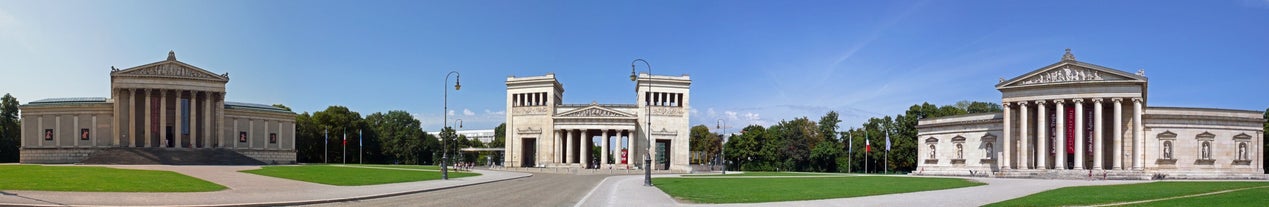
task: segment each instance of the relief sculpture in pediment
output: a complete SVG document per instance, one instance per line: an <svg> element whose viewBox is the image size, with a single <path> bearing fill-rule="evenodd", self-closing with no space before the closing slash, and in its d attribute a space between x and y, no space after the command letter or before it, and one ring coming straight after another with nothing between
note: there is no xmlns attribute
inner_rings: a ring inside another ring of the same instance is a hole
<svg viewBox="0 0 1269 207"><path fill-rule="evenodd" d="M1048 71L1039 74L1021 83L1024 84L1037 84L1062 82L1085 81L1099 81L1104 79L1099 71L1083 68L1075 68L1069 66Z"/></svg>
<svg viewBox="0 0 1269 207"><path fill-rule="evenodd" d="M159 76L165 76L182 77L206 79L218 79L217 77L189 68L177 65L167 64L157 65L150 67L140 69L134 72L128 73L134 75Z"/></svg>

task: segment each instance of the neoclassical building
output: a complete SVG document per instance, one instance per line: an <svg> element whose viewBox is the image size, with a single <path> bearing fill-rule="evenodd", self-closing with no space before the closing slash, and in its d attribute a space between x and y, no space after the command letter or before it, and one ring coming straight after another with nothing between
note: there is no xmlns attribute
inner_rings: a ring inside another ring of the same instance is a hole
<svg viewBox="0 0 1269 207"><path fill-rule="evenodd" d="M226 149L266 163L295 163L295 113L269 105L229 102L225 101L228 74L217 74L177 60L173 51L165 60L121 70L113 68L110 72L111 98L52 98L34 101L20 106L22 123L20 163L77 163L110 149L136 148L159 149L184 149L191 152L200 149Z"/></svg>
<svg viewBox="0 0 1269 207"><path fill-rule="evenodd" d="M912 174L1050 178L1089 177L1111 179L1264 179L1262 155L1263 120L1261 111L1180 107L1148 107L1148 80L1143 70L1132 73L1075 60L1068 48L1060 61L1008 80L1003 79L995 86L1002 96L1003 113L987 113L925 119L918 123L918 170Z"/></svg>
<svg viewBox="0 0 1269 207"><path fill-rule="evenodd" d="M670 76L639 74L635 86L634 94L638 104L563 104L564 88L552 72L542 76L507 77L506 128L506 148L505 165L509 167L539 167L625 169L641 168L646 154L651 156L654 170L667 170L673 172L690 172L688 161L689 142L690 76ZM592 146L601 146L597 157L592 156ZM647 121L650 117L652 122L650 129ZM653 149L650 153L646 153L650 145ZM650 130L651 139L647 138Z"/></svg>

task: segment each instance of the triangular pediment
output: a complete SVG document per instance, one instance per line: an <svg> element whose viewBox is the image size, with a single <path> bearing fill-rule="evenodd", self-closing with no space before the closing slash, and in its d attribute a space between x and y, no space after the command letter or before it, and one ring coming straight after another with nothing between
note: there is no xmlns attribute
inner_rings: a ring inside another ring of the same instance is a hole
<svg viewBox="0 0 1269 207"><path fill-rule="evenodd" d="M1118 82L1146 82L1147 79L1143 76L1097 65L1073 60L1063 60L1063 61L1041 68L1015 78L1003 81L995 86L999 89L1040 85L1064 84L1075 83Z"/></svg>
<svg viewBox="0 0 1269 207"><path fill-rule="evenodd" d="M582 108L564 112L556 114L555 117L582 117L605 118L637 118L636 115L615 110L602 107L595 105Z"/></svg>
<svg viewBox="0 0 1269 207"><path fill-rule="evenodd" d="M227 82L229 79L227 73L219 75L189 64L176 60L173 53L169 53L168 59L161 61L121 70L116 69L111 72L111 76L134 77L154 77L175 78L204 80Z"/></svg>

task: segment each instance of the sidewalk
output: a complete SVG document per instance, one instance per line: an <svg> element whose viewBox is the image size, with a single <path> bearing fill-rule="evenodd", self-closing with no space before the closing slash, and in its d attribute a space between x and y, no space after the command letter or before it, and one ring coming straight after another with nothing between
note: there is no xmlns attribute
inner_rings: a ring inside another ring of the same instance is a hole
<svg viewBox="0 0 1269 207"><path fill-rule="evenodd" d="M157 165L109 165L105 167L173 171L219 184L230 188L223 191L183 193L136 193L88 192L16 191L0 191L0 205L23 205L52 206L75 205L114 206L264 206L291 205L340 201L382 197L419 192L431 191L526 177L532 174L523 173L479 170L473 170L482 176L449 179L364 186L333 186L236 172L242 170L258 169L260 166L179 166Z"/></svg>

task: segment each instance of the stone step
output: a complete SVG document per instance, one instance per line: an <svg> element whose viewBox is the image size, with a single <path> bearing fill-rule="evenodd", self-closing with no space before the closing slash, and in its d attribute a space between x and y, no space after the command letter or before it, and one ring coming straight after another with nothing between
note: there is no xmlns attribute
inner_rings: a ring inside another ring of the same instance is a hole
<svg viewBox="0 0 1269 207"><path fill-rule="evenodd" d="M193 149L171 148L114 148L97 151L81 162L83 164L109 164L132 165L265 165L266 163L227 149Z"/></svg>

